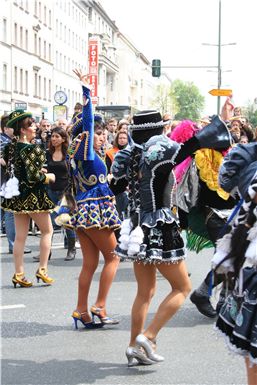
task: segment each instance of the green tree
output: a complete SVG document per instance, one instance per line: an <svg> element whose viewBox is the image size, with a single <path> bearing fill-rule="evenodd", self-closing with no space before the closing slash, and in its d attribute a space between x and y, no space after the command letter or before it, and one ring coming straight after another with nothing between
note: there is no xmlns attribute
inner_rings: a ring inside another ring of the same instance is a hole
<svg viewBox="0 0 257 385"><path fill-rule="evenodd" d="M253 127L257 127L257 111L256 104L249 101L246 107L243 110L246 117L249 121L250 123Z"/></svg>
<svg viewBox="0 0 257 385"><path fill-rule="evenodd" d="M174 108L175 108L174 112L175 114L174 118L177 120L191 119L189 120L195 121L200 118L204 107L205 102L205 98L201 95L199 90L196 85L191 82L183 82L182 80L176 79L172 84L171 88L170 95L173 101Z"/></svg>
<svg viewBox="0 0 257 385"><path fill-rule="evenodd" d="M157 109L162 115L166 112L168 112L172 113L173 109L173 100L170 93L170 86L164 85L165 84L161 84L156 87L156 97L152 102L152 107Z"/></svg>

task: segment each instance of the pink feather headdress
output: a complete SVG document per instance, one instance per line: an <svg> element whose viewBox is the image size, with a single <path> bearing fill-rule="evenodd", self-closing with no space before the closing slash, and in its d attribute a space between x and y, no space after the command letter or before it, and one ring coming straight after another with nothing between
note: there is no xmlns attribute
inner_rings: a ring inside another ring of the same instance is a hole
<svg viewBox="0 0 257 385"><path fill-rule="evenodd" d="M169 135L170 139L175 141L178 143L183 143L192 138L199 129L193 121L189 120L184 120L176 126L173 130ZM177 183L180 183L182 179L189 167L191 163L192 158L190 156L187 158L174 169L175 174Z"/></svg>

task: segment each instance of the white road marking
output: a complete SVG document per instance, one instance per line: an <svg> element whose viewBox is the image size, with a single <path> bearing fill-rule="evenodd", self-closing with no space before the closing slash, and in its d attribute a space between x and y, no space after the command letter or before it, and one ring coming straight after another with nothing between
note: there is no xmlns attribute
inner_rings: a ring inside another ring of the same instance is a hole
<svg viewBox="0 0 257 385"><path fill-rule="evenodd" d="M19 308L23 308L27 307L23 304L19 304L15 305L10 305L0 306L0 309L2 310L11 309Z"/></svg>

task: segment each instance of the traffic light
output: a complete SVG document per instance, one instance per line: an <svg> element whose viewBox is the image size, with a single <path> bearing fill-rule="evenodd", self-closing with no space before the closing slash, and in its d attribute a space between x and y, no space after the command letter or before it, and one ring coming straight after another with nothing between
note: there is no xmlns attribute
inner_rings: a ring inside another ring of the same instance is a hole
<svg viewBox="0 0 257 385"><path fill-rule="evenodd" d="M155 77L160 77L161 73L161 60L157 59L153 59L155 60L152 60L152 76Z"/></svg>

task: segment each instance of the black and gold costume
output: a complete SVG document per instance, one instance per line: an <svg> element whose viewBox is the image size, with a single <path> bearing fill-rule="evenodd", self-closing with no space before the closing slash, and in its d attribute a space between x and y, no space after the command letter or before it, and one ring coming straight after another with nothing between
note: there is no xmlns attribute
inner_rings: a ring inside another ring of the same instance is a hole
<svg viewBox="0 0 257 385"><path fill-rule="evenodd" d="M11 211L15 213L47 212L51 211L55 206L48 196L46 188L46 175L40 170L43 168L45 161L45 151L40 145L17 142L18 143L11 143L5 147L4 158L7 164L10 157L11 151L14 151L14 175L19 181L19 187L20 195L9 199L4 198L1 204L2 208L7 211Z"/></svg>

